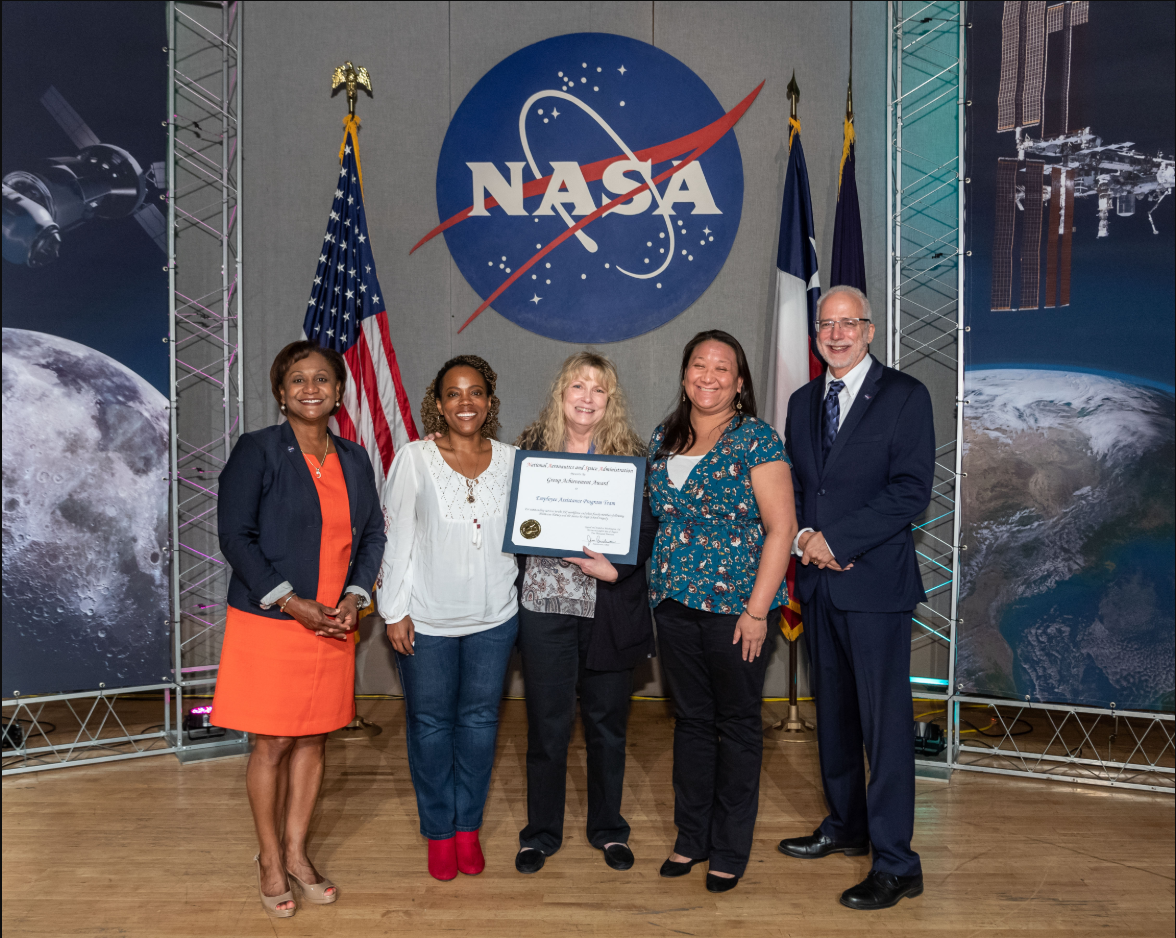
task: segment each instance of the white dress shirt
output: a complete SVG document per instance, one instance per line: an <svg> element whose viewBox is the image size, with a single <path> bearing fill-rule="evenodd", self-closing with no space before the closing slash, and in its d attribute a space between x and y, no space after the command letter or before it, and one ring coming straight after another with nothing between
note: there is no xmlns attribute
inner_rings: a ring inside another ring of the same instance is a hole
<svg viewBox="0 0 1176 938"><path fill-rule="evenodd" d="M825 397L828 393L830 384L837 379L845 384L838 395L839 409L838 430L840 430L874 361L873 355L868 354L847 373L840 378L835 378L829 369L825 375ZM815 530L809 526L799 530L793 542L792 553L798 557L803 555L803 551L799 548L799 539L802 534ZM833 547L826 542L833 553Z"/></svg>
<svg viewBox="0 0 1176 938"><path fill-rule="evenodd" d="M387 537L377 598L378 613L389 624L411 615L416 631L427 635L461 637L500 625L516 614L518 607L515 583L517 568L514 555L502 552L516 447L494 441L490 465L472 485L473 503L467 501L471 490L466 477L450 468L434 442L417 441L402 448L395 455L382 497Z"/></svg>
<svg viewBox="0 0 1176 938"><path fill-rule="evenodd" d="M845 384L838 397L840 411L838 429L842 426L852 406L868 372L874 361L873 357L868 352L864 359L856 365L846 374L839 379L832 376L831 371L826 371L825 380L825 397L828 393L829 385L837 379Z"/></svg>

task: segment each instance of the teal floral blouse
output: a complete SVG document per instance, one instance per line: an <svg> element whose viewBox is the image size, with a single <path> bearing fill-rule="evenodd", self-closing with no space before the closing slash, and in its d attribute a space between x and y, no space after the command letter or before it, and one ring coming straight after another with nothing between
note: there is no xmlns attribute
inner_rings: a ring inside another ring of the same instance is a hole
<svg viewBox="0 0 1176 938"><path fill-rule="evenodd" d="M735 416L711 451L697 463L681 490L669 481L666 456L652 460L664 436L664 426L657 427L651 440L648 484L652 511L659 523L651 564L650 600L653 607L669 597L692 608L719 614L742 614L753 588L765 537L751 482L750 469L765 462L788 461L780 438L770 425L754 417ZM786 583L781 583L772 608L788 605Z"/></svg>

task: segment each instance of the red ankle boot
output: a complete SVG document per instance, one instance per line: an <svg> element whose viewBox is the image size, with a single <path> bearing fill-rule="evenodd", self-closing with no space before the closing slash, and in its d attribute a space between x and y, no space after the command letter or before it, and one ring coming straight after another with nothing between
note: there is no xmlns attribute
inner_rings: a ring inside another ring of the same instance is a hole
<svg viewBox="0 0 1176 938"><path fill-rule="evenodd" d="M448 881L457 877L458 867L456 841L453 837L443 840L428 840L428 871L435 878L442 881Z"/></svg>
<svg viewBox="0 0 1176 938"><path fill-rule="evenodd" d="M479 832L477 830L469 832L458 831L456 835L456 866L459 871L468 875L476 875L482 872L485 867L484 856L479 843Z"/></svg>

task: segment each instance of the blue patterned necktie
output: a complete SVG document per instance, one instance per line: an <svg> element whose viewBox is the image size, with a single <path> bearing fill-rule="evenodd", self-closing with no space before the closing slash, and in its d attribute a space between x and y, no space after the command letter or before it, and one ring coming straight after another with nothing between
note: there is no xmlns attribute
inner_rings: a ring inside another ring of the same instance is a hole
<svg viewBox="0 0 1176 938"><path fill-rule="evenodd" d="M822 439L822 458L826 461L838 433L840 418L839 394L845 388L845 382L838 380L834 380L829 384L824 403L824 423Z"/></svg>

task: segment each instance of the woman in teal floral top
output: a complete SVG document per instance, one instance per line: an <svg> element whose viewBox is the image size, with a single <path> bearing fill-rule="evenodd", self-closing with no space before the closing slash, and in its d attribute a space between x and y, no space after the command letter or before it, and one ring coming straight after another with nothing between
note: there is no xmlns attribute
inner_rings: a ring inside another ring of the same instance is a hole
<svg viewBox="0 0 1176 938"><path fill-rule="evenodd" d="M681 373L683 395L678 407L651 438L648 480L651 508L659 523L652 561L650 592L657 624L661 661L675 704L674 772L676 845L661 869L662 877L684 876L695 863L708 859L707 889L719 893L734 888L747 865L755 823L762 753L761 695L779 610L788 602L784 577L797 526L789 466L782 443L772 427L757 418L751 378L744 352L737 339L717 329L697 334L684 349Z"/></svg>

